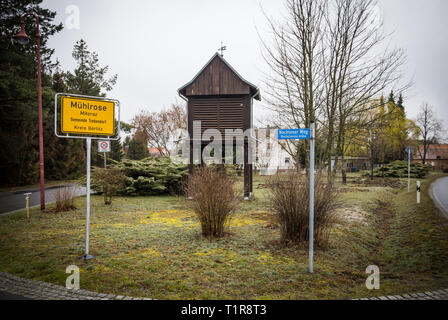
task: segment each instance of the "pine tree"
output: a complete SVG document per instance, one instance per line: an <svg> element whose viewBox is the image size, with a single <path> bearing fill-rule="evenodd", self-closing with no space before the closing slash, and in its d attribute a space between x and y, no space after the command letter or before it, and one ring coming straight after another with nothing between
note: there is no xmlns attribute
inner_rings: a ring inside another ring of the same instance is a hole
<svg viewBox="0 0 448 320"><path fill-rule="evenodd" d="M111 91L117 80L117 76L116 74L109 78L106 78L109 68L109 66L101 67L99 63L98 53L89 51L87 44L83 39L79 39L74 46L72 57L76 60L77 66L73 72L66 72L64 75L64 79L69 93L93 96L105 96L105 91ZM97 166L103 166L103 157L98 154L98 141L93 141L91 152L92 165ZM111 145L115 145L114 141Z"/></svg>
<svg viewBox="0 0 448 320"><path fill-rule="evenodd" d="M399 98L399 99L397 103L398 108L399 106L404 112L404 104L403 106L404 100L401 92Z"/></svg>
<svg viewBox="0 0 448 320"><path fill-rule="evenodd" d="M77 41L72 52L72 57L76 60L77 66L73 72L65 72L65 78L69 92L77 94L95 96L106 96L103 90L107 91L111 91L117 80L117 74L114 75L108 79L106 77L110 66L100 67L99 62L98 53L89 51L87 44L82 38L81 40Z"/></svg>
<svg viewBox="0 0 448 320"><path fill-rule="evenodd" d="M45 161L46 169L46 178L50 180L57 180L76 179L85 174L85 166L86 156L84 142L79 139L71 139L59 138L54 135L53 129L53 125L46 127L45 138L45 149L46 157ZM54 92L60 93L67 92L67 86L65 82L63 73L58 65L57 65L52 77L53 88ZM51 118L54 118L54 111L52 108L51 113Z"/></svg>
<svg viewBox="0 0 448 320"><path fill-rule="evenodd" d="M116 161L121 162L123 158L123 154L121 141L121 137L119 137L118 140L114 141L111 142L111 151L109 155L111 159L115 160Z"/></svg>
<svg viewBox="0 0 448 320"><path fill-rule="evenodd" d="M394 93L392 90L389 96L388 103L396 104L395 103L395 98Z"/></svg>
<svg viewBox="0 0 448 320"><path fill-rule="evenodd" d="M51 61L54 50L48 47L47 42L51 36L62 30L62 24L53 24L56 12L40 7L42 0L25 0L21 1L3 0L0 4L0 75L1 79L0 86L0 181L5 184L16 185L28 184L37 182L39 178L39 159L37 90L36 39L35 35L36 29L34 18L29 17L25 18L25 30L31 36L30 43L24 46L11 42L11 37L20 31L20 18L23 13L32 11L39 15L41 39L42 85L42 95L45 163L46 174L52 170L46 166L49 155L47 146L54 140L53 127L54 92L52 88L51 73L55 66Z"/></svg>
<svg viewBox="0 0 448 320"><path fill-rule="evenodd" d="M137 131L129 142L127 153L127 157L132 160L141 160L148 157L149 156L148 145L146 138L143 133Z"/></svg>

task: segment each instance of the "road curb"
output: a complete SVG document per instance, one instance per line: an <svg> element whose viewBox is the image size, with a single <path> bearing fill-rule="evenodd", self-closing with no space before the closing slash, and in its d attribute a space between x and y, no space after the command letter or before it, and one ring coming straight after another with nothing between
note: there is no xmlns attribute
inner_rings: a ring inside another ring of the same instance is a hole
<svg viewBox="0 0 448 320"><path fill-rule="evenodd" d="M448 289L439 289L441 290L423 292L408 294L394 295L388 296L372 297L368 298L354 299L352 300L370 300L368 301L377 300L387 301L410 300L439 300L448 301Z"/></svg>
<svg viewBox="0 0 448 320"><path fill-rule="evenodd" d="M442 179L448 178L447 176L439 178L432 182L429 188L428 193L430 197L435 205L443 214L445 218L448 218L448 210L445 208L444 207L441 202L433 191L434 185L436 182Z"/></svg>
<svg viewBox="0 0 448 320"><path fill-rule="evenodd" d="M14 195L16 195L31 192L36 192L40 191L40 188L38 187L31 189L26 189L14 191L8 191L0 192L0 198L9 196ZM63 185L57 185L45 187L46 192L48 190L50 190L65 187L78 186L75 184L65 184Z"/></svg>
<svg viewBox="0 0 448 320"><path fill-rule="evenodd" d="M86 290L76 290L68 289L62 286L40 281L25 279L18 276L3 272L0 272L0 291L6 292L10 294L28 299L39 300L156 300L156 299L100 293ZM442 289L434 291L430 291L408 294L394 295L354 299L351 301L360 300L367 300L371 301L376 300L390 301L407 300L448 300L448 289Z"/></svg>

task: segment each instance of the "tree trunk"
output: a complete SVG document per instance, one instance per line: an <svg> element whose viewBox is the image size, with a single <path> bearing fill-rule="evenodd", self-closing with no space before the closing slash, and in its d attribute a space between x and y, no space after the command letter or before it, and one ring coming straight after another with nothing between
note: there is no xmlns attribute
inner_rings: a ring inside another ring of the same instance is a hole
<svg viewBox="0 0 448 320"><path fill-rule="evenodd" d="M346 167L344 156L344 153L342 148L341 161L341 168L342 180L342 184L347 184Z"/></svg>
<svg viewBox="0 0 448 320"><path fill-rule="evenodd" d="M330 178L333 173L331 167L332 159L333 145L334 133L333 135L334 127L331 119L329 125L329 129L327 145L325 152L325 156L327 160L328 168L328 177Z"/></svg>
<svg viewBox="0 0 448 320"><path fill-rule="evenodd" d="M426 165L426 161L427 149L428 148L426 144L425 143L424 148L423 161L423 165Z"/></svg>

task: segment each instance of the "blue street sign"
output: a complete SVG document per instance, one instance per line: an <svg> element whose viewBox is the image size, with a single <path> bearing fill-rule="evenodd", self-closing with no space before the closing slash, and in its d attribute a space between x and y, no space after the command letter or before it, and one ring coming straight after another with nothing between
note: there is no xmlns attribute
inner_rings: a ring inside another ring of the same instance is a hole
<svg viewBox="0 0 448 320"><path fill-rule="evenodd" d="M407 146L405 150L406 153L409 153L410 151L411 155L414 151L414 148L411 146Z"/></svg>
<svg viewBox="0 0 448 320"><path fill-rule="evenodd" d="M286 140L305 139L309 139L311 138L311 134L310 129L279 129L278 132L278 140Z"/></svg>

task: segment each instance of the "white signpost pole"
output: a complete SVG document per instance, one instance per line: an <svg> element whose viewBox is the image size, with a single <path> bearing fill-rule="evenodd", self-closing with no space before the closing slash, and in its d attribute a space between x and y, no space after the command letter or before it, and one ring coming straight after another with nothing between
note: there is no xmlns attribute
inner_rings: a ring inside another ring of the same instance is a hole
<svg viewBox="0 0 448 320"><path fill-rule="evenodd" d="M410 168L411 154L411 150L412 149L408 148L408 193L410 193Z"/></svg>
<svg viewBox="0 0 448 320"><path fill-rule="evenodd" d="M86 232L85 255L80 258L87 260L94 258L89 252L90 224L90 179L91 157L91 149L92 139L99 139L99 136L107 136L109 140L119 140L120 130L120 104L118 100L99 97L88 96L64 93L56 93L54 100L55 107L54 126L54 132L56 136L60 138L81 139L86 139L86 157L87 159L86 172ZM83 122L89 122L94 119L95 126L84 126L79 124L79 119L83 119ZM82 111L86 109L98 112L84 112ZM110 152L110 144L108 144L108 149L104 152ZM115 127L116 122L118 125L116 131ZM106 165L106 153L105 155L105 167Z"/></svg>
<svg viewBox="0 0 448 320"><path fill-rule="evenodd" d="M278 139L286 140L305 139L310 139L310 165L309 171L310 175L309 196L309 272L313 274L313 266L314 244L314 182L315 160L315 122L311 121L310 129L294 129L278 130Z"/></svg>
<svg viewBox="0 0 448 320"><path fill-rule="evenodd" d="M421 186L421 182L419 181L417 181L417 204L420 204L420 198Z"/></svg>
<svg viewBox="0 0 448 320"><path fill-rule="evenodd" d="M91 156L91 138L86 138L87 163L86 170L87 170L86 177L87 182L86 183L86 235L85 252L85 256L83 257L85 260L89 260L93 258L93 256L89 255L89 248L90 226L90 178Z"/></svg>
<svg viewBox="0 0 448 320"><path fill-rule="evenodd" d="M310 191L309 189L310 194L309 205L309 272L313 274L313 269L314 237L314 175L315 153L314 155L315 149L315 125L314 121L311 122L310 143Z"/></svg>
<svg viewBox="0 0 448 320"><path fill-rule="evenodd" d="M106 170L106 152L104 152L104 167Z"/></svg>

